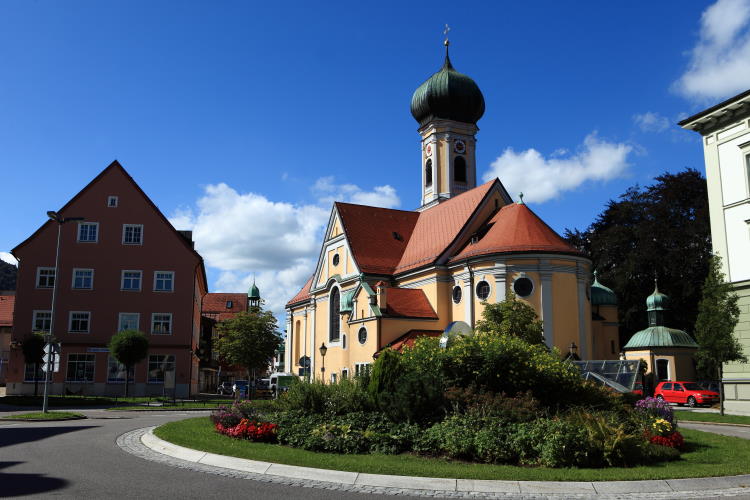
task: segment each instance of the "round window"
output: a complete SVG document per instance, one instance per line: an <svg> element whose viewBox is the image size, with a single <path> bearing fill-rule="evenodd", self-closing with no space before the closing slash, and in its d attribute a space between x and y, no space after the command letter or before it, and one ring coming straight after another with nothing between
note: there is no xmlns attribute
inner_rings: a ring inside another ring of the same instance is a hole
<svg viewBox="0 0 750 500"><path fill-rule="evenodd" d="M490 285L486 281L482 281L477 284L476 289L476 293L479 299L485 300L489 297L490 293Z"/></svg>
<svg viewBox="0 0 750 500"><path fill-rule="evenodd" d="M533 288L533 282L529 278L525 277L520 277L514 281L513 288L515 294L521 297L526 297L532 294Z"/></svg>
<svg viewBox="0 0 750 500"><path fill-rule="evenodd" d="M453 300L456 304L460 303L462 296L462 290L460 286L456 286L453 288L452 295Z"/></svg>
<svg viewBox="0 0 750 500"><path fill-rule="evenodd" d="M365 327L361 327L358 332L358 339L360 344L365 344L367 340L367 331Z"/></svg>
<svg viewBox="0 0 750 500"><path fill-rule="evenodd" d="M334 266L337 266L339 264L340 260L339 254L335 254L333 257L332 262Z"/></svg>

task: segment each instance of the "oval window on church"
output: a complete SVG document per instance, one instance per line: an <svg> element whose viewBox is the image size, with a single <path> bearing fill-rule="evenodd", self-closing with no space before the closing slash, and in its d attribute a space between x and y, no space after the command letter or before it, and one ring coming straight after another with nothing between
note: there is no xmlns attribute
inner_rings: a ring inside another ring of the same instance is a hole
<svg viewBox="0 0 750 500"><path fill-rule="evenodd" d="M339 264L340 260L339 254L338 253L333 256L332 263L335 267L336 266Z"/></svg>
<svg viewBox="0 0 750 500"><path fill-rule="evenodd" d="M483 280L477 284L476 288L476 292L477 296L480 300L485 300L489 297L490 291L490 284Z"/></svg>
<svg viewBox="0 0 750 500"><path fill-rule="evenodd" d="M358 332L358 339L360 344L365 344L367 340L367 331L365 327L361 327Z"/></svg>
<svg viewBox="0 0 750 500"><path fill-rule="evenodd" d="M514 281L513 288L515 294L520 297L526 297L530 295L533 291L533 282L529 278L525 277L520 277Z"/></svg>
<svg viewBox="0 0 750 500"><path fill-rule="evenodd" d="M452 295L453 300L456 304L460 303L462 296L462 290L460 286L456 286L453 288Z"/></svg>

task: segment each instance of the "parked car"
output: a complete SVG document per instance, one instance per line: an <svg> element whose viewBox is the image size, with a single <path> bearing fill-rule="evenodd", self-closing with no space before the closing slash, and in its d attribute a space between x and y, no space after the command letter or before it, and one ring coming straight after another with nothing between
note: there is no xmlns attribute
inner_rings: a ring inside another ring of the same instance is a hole
<svg viewBox="0 0 750 500"><path fill-rule="evenodd" d="M233 386L232 382L226 381L219 384L216 393L222 395L231 395L233 392Z"/></svg>
<svg viewBox="0 0 750 500"><path fill-rule="evenodd" d="M656 397L667 401L671 403L684 404L693 407L700 405L711 405L719 401L719 393L703 389L696 382L671 381L662 381L657 386L654 392Z"/></svg>
<svg viewBox="0 0 750 500"><path fill-rule="evenodd" d="M270 387L270 378L260 378L262 379L257 379L256 386L256 390L268 390Z"/></svg>
<svg viewBox="0 0 750 500"><path fill-rule="evenodd" d="M700 381L696 383L703 389L711 391L716 392L718 393L720 389L720 382L716 381Z"/></svg>
<svg viewBox="0 0 750 500"><path fill-rule="evenodd" d="M280 393L286 391L292 383L297 378L294 374L290 373L273 373L270 378L270 383L269 383L271 392L276 396Z"/></svg>
<svg viewBox="0 0 750 500"><path fill-rule="evenodd" d="M240 393L244 391L246 397L248 392L249 386L248 380L235 380L235 381L232 387L232 393L236 398Z"/></svg>
<svg viewBox="0 0 750 500"><path fill-rule="evenodd" d="M643 384L640 382L636 382L632 391L631 392L636 395L643 396Z"/></svg>

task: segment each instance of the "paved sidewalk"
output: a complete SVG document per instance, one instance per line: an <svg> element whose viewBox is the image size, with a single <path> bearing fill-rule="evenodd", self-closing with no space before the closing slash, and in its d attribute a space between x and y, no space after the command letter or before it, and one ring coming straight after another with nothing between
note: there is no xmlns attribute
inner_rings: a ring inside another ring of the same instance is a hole
<svg viewBox="0 0 750 500"><path fill-rule="evenodd" d="M134 430L120 436L116 442L123 450L146 459L181 468L233 477L305 487L322 488L342 491L394 495L460 498L585 498L622 499L642 497L655 498L685 498L750 497L750 475L709 478L638 481L584 482L500 481L412 477L369 474L291 466L230 457L189 449L163 441L153 434L153 427Z"/></svg>

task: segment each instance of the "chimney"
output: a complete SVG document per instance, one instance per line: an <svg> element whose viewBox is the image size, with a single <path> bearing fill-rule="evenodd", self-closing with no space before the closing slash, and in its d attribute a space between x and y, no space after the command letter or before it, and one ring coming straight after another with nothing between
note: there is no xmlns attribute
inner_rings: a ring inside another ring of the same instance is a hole
<svg viewBox="0 0 750 500"><path fill-rule="evenodd" d="M376 283L377 297L377 304L383 314L386 310L387 306L387 284L383 281L379 281Z"/></svg>

